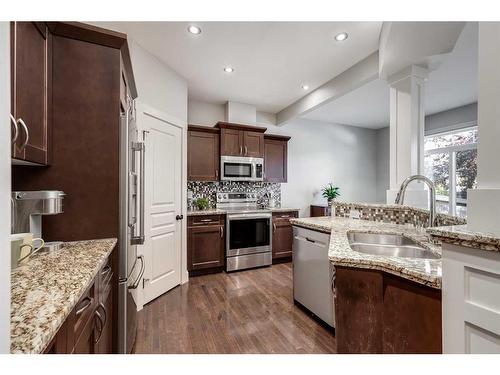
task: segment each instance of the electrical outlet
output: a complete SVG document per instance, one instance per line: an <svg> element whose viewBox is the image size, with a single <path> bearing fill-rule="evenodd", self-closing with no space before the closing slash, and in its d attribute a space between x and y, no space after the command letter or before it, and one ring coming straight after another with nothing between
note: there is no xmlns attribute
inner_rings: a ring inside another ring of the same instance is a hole
<svg viewBox="0 0 500 375"><path fill-rule="evenodd" d="M352 219L360 219L360 211L358 210L350 210L349 214L349 218Z"/></svg>

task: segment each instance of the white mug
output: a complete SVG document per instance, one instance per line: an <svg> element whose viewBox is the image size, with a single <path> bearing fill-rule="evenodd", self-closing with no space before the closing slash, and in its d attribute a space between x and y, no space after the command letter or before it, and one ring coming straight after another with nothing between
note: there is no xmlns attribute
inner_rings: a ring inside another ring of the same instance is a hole
<svg viewBox="0 0 500 375"><path fill-rule="evenodd" d="M44 240L40 238L33 238L33 233L17 233L15 234L11 234L10 238L11 240L11 267L14 268L18 266L20 262L26 259L41 249L44 245ZM40 242L39 246L35 248L34 243L36 242Z"/></svg>

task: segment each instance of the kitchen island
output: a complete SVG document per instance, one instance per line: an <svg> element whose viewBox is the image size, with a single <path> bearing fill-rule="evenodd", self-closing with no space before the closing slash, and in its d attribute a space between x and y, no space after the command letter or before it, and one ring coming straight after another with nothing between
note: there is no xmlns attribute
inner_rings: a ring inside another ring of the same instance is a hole
<svg viewBox="0 0 500 375"><path fill-rule="evenodd" d="M329 234L328 258L324 259L330 263L333 294L332 308L334 312L337 349L339 353L442 353L441 320L441 283L442 275L440 246L430 240L424 229L408 224L398 224L341 217L318 217L312 218L292 219L292 226ZM349 238L356 233L367 233L377 235L396 235L408 239L428 253L424 258L381 255L352 250ZM309 241L314 242L314 236L302 231L302 235Z"/></svg>
<svg viewBox="0 0 500 375"><path fill-rule="evenodd" d="M11 272L11 353L18 353L35 354L44 352L64 323L83 295L89 288L99 272L106 263L117 242L115 238L108 239L68 242L61 249L49 252L41 251L16 269Z"/></svg>

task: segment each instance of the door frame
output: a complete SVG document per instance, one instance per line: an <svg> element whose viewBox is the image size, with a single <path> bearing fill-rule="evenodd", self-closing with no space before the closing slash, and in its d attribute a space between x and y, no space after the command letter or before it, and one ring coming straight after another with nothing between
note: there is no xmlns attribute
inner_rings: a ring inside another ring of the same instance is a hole
<svg viewBox="0 0 500 375"><path fill-rule="evenodd" d="M187 268L187 179L187 121L183 120L152 107L136 99L137 126L140 140L144 141L143 135L144 127L144 116L149 116L171 124L181 130L181 215L185 216L181 223L181 266L180 273L181 279L180 284L188 282L189 278ZM136 302L138 311L142 310L144 303L143 282L141 279L140 287L135 290L133 294ZM144 255L144 248L141 246L137 246L137 255Z"/></svg>

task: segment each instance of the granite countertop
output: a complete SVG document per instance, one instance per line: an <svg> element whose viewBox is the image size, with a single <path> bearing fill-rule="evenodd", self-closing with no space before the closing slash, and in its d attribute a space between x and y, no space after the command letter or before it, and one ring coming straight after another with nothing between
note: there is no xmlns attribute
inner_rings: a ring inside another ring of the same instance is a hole
<svg viewBox="0 0 500 375"><path fill-rule="evenodd" d="M11 353L40 353L45 349L96 275L115 246L117 239L102 239L85 241L69 242L61 249L50 252L42 251L34 255L22 265L11 272Z"/></svg>
<svg viewBox="0 0 500 375"><path fill-rule="evenodd" d="M187 216L199 216L214 215L218 215L227 214L229 211L220 209L213 208L205 210L187 210ZM264 208L254 209L243 210L241 211L248 212L281 212L296 211L300 210L295 208L279 207L273 208ZM232 213L236 211L231 210Z"/></svg>
<svg viewBox="0 0 500 375"><path fill-rule="evenodd" d="M467 229L467 225L456 225L452 226L445 226L428 228L427 231L430 235L442 242L461 246L484 250L500 252L500 237L489 233L475 232Z"/></svg>
<svg viewBox="0 0 500 375"><path fill-rule="evenodd" d="M351 249L348 242L347 233L353 231L373 233L385 233L400 234L412 239L425 248L437 254L441 254L441 247L430 242L429 237L423 229L418 229L412 226L338 217L316 217L314 218L291 219L292 224L302 227L323 232L330 234L329 258L334 265L367 269L374 269L390 273L415 282L438 289L441 289L442 264L441 259L422 259L384 256L361 253Z"/></svg>

